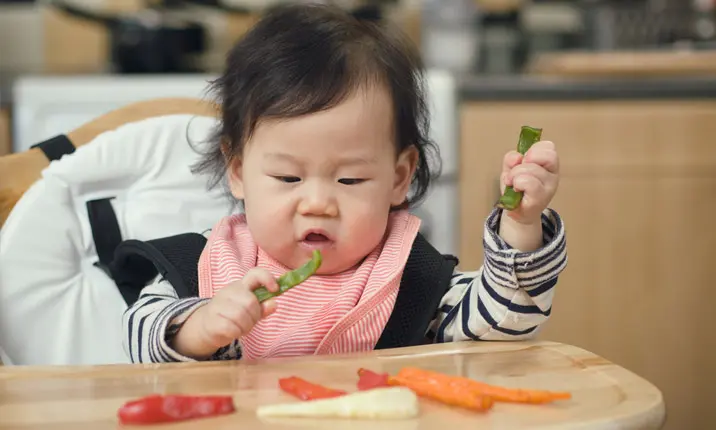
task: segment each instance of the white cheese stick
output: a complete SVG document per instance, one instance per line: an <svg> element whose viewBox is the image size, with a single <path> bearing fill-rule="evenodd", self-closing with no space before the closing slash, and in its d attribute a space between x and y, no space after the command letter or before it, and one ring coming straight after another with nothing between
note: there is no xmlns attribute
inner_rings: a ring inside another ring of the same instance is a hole
<svg viewBox="0 0 716 430"><path fill-rule="evenodd" d="M315 418L350 418L383 419L405 419L417 417L419 410L419 401L417 396L409 389L402 387L388 387L356 392L338 397L272 405L261 406L257 410L257 416L262 417L292 417Z"/></svg>

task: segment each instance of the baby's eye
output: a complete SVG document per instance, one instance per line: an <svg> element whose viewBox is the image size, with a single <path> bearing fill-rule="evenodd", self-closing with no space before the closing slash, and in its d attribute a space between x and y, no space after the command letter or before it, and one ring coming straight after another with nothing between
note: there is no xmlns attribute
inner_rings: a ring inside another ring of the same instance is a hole
<svg viewBox="0 0 716 430"><path fill-rule="evenodd" d="M274 176L274 178L282 182L287 183L292 183L299 182L300 180L300 178L292 176Z"/></svg>
<svg viewBox="0 0 716 430"><path fill-rule="evenodd" d="M338 182L345 185L353 185L358 184L365 181L365 179L353 178L343 178L338 180Z"/></svg>

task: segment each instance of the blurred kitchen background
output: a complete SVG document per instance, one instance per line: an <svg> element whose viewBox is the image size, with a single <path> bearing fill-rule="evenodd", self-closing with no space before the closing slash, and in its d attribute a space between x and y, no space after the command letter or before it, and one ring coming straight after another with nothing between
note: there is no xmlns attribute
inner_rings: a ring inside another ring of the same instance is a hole
<svg viewBox="0 0 716 430"><path fill-rule="evenodd" d="M711 271L716 249L716 139L716 0L336 0L341 5L363 19L390 21L402 27L421 49L431 73L430 96L433 109L433 133L445 160L443 174L427 202L417 211L424 217L426 235L444 252L458 253L463 269L477 268L482 262L482 225L499 192L497 186L502 154L514 147L521 124L544 127L544 138L556 141L562 160L562 182L554 206L566 220L570 263L560 282L551 321L539 336L589 349L654 382L665 394L668 412L667 429L716 429L713 389L716 384L716 340L709 318L716 301L716 287ZM29 149L32 144L77 126L102 113L137 100L168 96L204 96L206 81L220 70L226 51L275 0L74 0L56 1L0 0L0 155ZM617 392L604 398L618 403Z"/></svg>

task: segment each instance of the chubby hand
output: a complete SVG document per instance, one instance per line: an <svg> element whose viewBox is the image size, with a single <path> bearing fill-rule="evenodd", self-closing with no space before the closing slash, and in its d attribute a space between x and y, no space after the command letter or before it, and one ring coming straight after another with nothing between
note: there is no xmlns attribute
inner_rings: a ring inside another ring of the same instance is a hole
<svg viewBox="0 0 716 430"><path fill-rule="evenodd" d="M540 141L533 145L523 157L518 151L511 151L504 156L501 178L501 190L510 185L517 191L524 192L519 207L512 211L504 211L510 218L521 224L531 224L540 223L541 213L547 208L557 191L559 180L559 160L554 143L547 141Z"/></svg>
<svg viewBox="0 0 716 430"><path fill-rule="evenodd" d="M263 285L271 292L277 292L279 288L275 278L266 270L259 267L249 270L242 280L234 282L221 289L207 304L197 309L185 322L175 337L173 346L176 351L183 355L198 359L208 358L218 349L247 334L259 320L268 316L276 310L276 302L272 299L260 303L252 291Z"/></svg>

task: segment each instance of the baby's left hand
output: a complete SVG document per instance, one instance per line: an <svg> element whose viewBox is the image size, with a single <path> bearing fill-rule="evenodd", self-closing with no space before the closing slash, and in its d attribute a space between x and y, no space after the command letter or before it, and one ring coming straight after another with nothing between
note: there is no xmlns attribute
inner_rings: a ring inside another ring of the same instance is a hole
<svg viewBox="0 0 716 430"><path fill-rule="evenodd" d="M554 143L547 141L541 141L534 144L523 157L519 152L513 150L507 153L503 160L503 168L501 176L501 188L504 192L505 186L512 185L515 191L522 191L523 195L519 207L512 211L503 211L512 219L522 224L532 224L541 222L541 214L547 208L557 191L559 180L559 160Z"/></svg>

